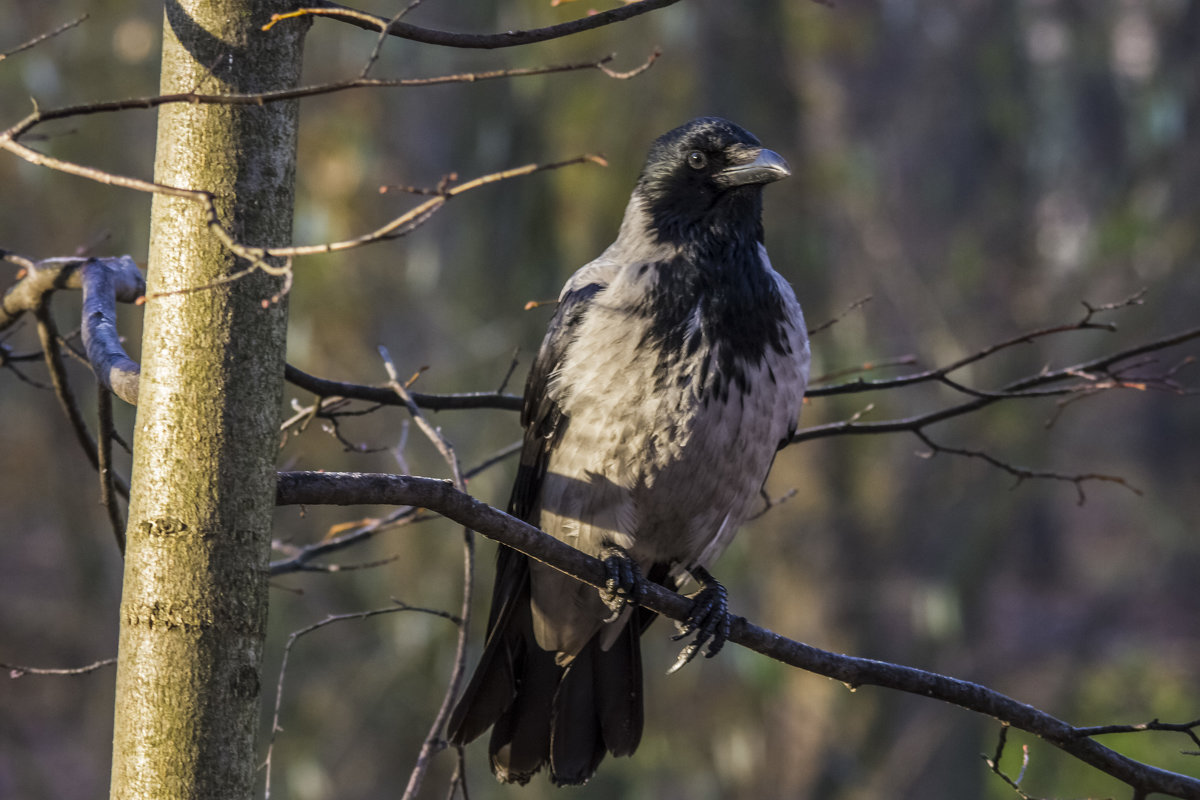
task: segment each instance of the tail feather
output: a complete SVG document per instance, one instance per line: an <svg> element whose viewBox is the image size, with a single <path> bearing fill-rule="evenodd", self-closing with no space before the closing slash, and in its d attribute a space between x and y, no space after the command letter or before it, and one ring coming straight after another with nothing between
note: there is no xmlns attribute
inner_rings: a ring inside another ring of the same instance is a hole
<svg viewBox="0 0 1200 800"><path fill-rule="evenodd" d="M526 558L508 548L502 548L499 556L485 649L471 679L451 714L447 727L448 740L453 744L462 745L474 740L495 723L513 704L524 668L525 651L524 636L520 622L522 615L528 616L528 567Z"/></svg>
<svg viewBox="0 0 1200 800"><path fill-rule="evenodd" d="M640 643L641 627L635 618L628 623L607 652L596 647L593 655L595 666L594 672L595 690L601 735L608 750L615 756L633 755L639 744L643 727L643 688Z"/></svg>
<svg viewBox="0 0 1200 800"><path fill-rule="evenodd" d="M523 670L518 673L517 690L510 705L495 722L489 742L489 752L492 771L501 782L524 784L548 762L551 748L551 723L555 695L563 670L554 663L553 654L543 651L533 652L526 650L523 660Z"/></svg>
<svg viewBox="0 0 1200 800"><path fill-rule="evenodd" d="M457 745L467 744L491 727L489 751L493 773L502 781L523 784L544 766L549 766L551 780L558 785L583 784L593 775L606 752L619 756L633 754L640 740L643 723L640 635L647 621L636 616L605 652L596 637L564 668L555 663L555 653L539 648L533 634L529 597L529 572L527 558L506 548L500 560L486 646L477 669L452 714L448 726L448 740Z"/></svg>
<svg viewBox="0 0 1200 800"><path fill-rule="evenodd" d="M557 785L579 785L585 783L594 773L605 754L606 744L601 731L595 682L595 662L591 652L597 650L594 639L564 671L555 693L553 707L549 722L551 732L549 754L551 780Z"/></svg>

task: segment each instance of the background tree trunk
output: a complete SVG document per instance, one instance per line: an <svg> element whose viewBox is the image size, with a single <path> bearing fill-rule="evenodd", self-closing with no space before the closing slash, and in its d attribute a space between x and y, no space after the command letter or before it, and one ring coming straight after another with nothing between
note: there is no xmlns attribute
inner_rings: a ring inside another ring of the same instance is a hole
<svg viewBox="0 0 1200 800"><path fill-rule="evenodd" d="M286 303L266 303L280 288L280 280L258 272L222 285L214 282L248 265L234 258L212 235L199 204L158 194L154 199L148 275L149 282L122 601L111 793L112 798L247 798L253 787L263 644L267 614L266 577L286 336ZM290 243L298 106L279 103L267 107L175 104L160 110L154 180L170 185L213 192L223 222L242 243L266 246ZM161 92L252 92L294 85L299 75L304 25L283 26L265 35L259 28L283 2L188 0L166 3Z"/></svg>

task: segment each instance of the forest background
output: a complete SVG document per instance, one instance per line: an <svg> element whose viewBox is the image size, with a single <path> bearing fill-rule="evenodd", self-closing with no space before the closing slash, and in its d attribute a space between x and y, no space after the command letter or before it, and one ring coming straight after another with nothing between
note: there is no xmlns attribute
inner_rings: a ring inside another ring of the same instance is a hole
<svg viewBox="0 0 1200 800"><path fill-rule="evenodd" d="M795 176L767 189L765 222L771 255L816 326L871 297L814 338L814 376L909 355L925 367L949 362L1026 330L1079 320L1085 308L1145 292L1141 304L1107 314L1118 332L1087 331L1036 341L959 377L981 389L1195 325L1200 317L1200 5L1181 2L842 2L833 7L792 0L688 1L610 28L518 50L474 53L393 40L384 46L375 74L411 77L585 60L616 51L615 69L633 69L660 47L664 56L630 82L589 71L450 86L347 92L302 103L296 242L345 239L391 218L412 199L380 184L434 186L449 172L463 177L601 151L611 166L580 165L471 191L402 241L299 261L290 299L289 362L317 376L366 383L385 381L376 347L382 343L422 391L495 390L519 348L516 391L551 312L525 303L553 298L566 277L610 242L649 141L701 113L735 119L788 159ZM1052 400L1007 403L929 430L939 444L985 452L1007 463L1069 476L1099 472L1128 482L1021 480L980 459L937 454L910 434L814 439L783 451L767 484L772 497L792 496L748 526L712 571L729 586L732 610L783 634L835 651L909 664L983 683L1081 725L1200 717L1200 600L1194 588L1200 560L1196 399L1129 388L1061 407ZM670 677L669 625L647 634L647 733L636 758L609 761L579 797L1003 798L1013 794L978 757L996 746L997 724L938 703L873 689L854 692L735 647ZM122 566L90 470L50 391L0 372L0 662L71 667L115 655ZM403 784L440 698L453 651L453 627L426 615L394 614L327 627L297 642L291 656L271 772L276 794L299 799L391 797ZM88 12L80 27L0 63L0 103L10 124L29 109L156 93L161 4L101 2L17 5L0 51ZM76 677L26 676L0 683L0 797L96 798L108 788L113 697L111 668ZM406 603L456 609L461 545L453 524L437 521L397 529L338 559L345 564L386 561L370 569L284 576L273 582L263 738L287 634L326 616ZM7 157L0 160L0 246L38 259L75 253L146 255L150 197L71 178ZM444 474L440 458L393 409L341 424L338 434L375 452L353 453L316 426L281 449L280 467ZM154 157L154 112L134 112L49 126L42 149L117 172L149 177ZM428 2L407 19L447 31L494 31L541 26L584 13L578 4ZM924 388L818 400L806 405L802 427L843 419L905 417L946 402L946 390ZM357 75L377 36L321 21L306 42L304 83ZM1033 744L1023 788L1051 796L1109 796L1115 783L1050 748ZM445 411L433 417L470 466L520 437L514 413ZM317 540L334 525L386 509L279 509L275 537L285 544ZM1169 769L1197 774L1183 740L1164 734L1104 742ZM494 786L479 746L469 751L472 797L561 797L540 779L522 791ZM471 494L503 507L514 464L508 461L475 477ZM140 310L122 307L122 329L137 354ZM62 330L77 325L77 297L56 304ZM134 409L117 403L117 428L131 438ZM454 766L448 756L436 764L429 797ZM483 598L492 544L480 545ZM32 336L25 328L4 341L19 350Z"/></svg>

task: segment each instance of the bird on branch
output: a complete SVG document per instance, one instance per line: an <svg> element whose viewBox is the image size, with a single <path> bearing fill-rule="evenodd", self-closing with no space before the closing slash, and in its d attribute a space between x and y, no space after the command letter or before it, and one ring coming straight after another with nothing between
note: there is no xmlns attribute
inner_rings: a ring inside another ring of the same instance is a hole
<svg viewBox="0 0 1200 800"><path fill-rule="evenodd" d="M643 724L640 637L656 614L637 605L644 579L675 590L690 576L700 585L689 620L677 638L692 637L672 671L706 648L710 658L721 648L729 627L725 589L707 571L751 512L775 456L796 428L811 361L805 323L792 288L772 269L763 243L762 188L791 174L785 161L744 129L721 118L693 119L655 140L633 191L615 242L568 280L528 378L522 416L525 438L508 512L604 562L610 579L599 591L509 548L500 547L484 655L448 722L449 741L461 746L490 729L491 769L501 781L524 784L545 765L556 785L584 784L606 754L631 755L639 745Z"/></svg>

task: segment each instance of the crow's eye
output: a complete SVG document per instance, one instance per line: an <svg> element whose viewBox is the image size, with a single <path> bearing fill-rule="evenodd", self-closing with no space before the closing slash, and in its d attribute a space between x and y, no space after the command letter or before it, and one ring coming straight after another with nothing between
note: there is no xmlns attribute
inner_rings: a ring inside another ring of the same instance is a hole
<svg viewBox="0 0 1200 800"><path fill-rule="evenodd" d="M698 150L693 150L687 154L687 162L690 167L696 170L702 170L707 166L708 160L705 154Z"/></svg>

